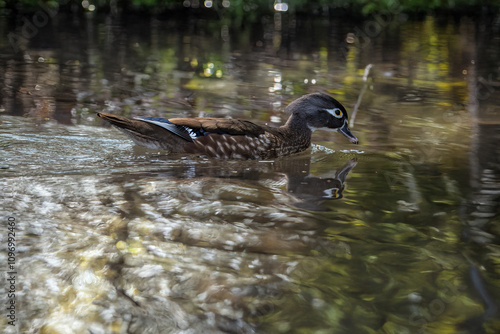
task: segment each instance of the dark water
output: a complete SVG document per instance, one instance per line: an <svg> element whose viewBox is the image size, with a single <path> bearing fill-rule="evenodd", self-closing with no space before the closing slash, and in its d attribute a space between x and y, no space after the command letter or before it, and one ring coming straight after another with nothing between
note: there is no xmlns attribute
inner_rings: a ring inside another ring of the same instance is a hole
<svg viewBox="0 0 500 334"><path fill-rule="evenodd" d="M323 18L303 19L278 14L238 29L211 20L78 17L59 14L35 35L12 46L6 37L9 32L24 36L8 19L1 21L0 60L1 91L0 138L3 219L1 271L7 272L8 220L16 221L16 326L9 325L7 316L0 317L1 332L9 333L499 333L500 288L499 202L500 194L500 80L500 30L497 19L460 19L430 16L416 22L389 15L381 25L374 17L362 23ZM356 147L339 135L320 131L313 136L313 148L300 154L271 161L218 161L172 155L137 148L119 132L107 126L93 115L98 110L129 116L192 117L201 115L228 116L281 125L286 119L282 110L291 101L307 92L327 91L351 110L364 90L353 131L361 141ZM368 63L374 64L365 83L362 76ZM7 300L9 286L1 283L2 295Z"/></svg>

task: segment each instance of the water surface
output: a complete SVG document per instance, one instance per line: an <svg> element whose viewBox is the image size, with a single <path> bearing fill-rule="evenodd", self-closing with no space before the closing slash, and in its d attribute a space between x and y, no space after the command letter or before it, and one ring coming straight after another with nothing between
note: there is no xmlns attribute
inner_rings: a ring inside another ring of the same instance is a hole
<svg viewBox="0 0 500 334"><path fill-rule="evenodd" d="M17 224L17 327L8 326L7 317L0 317L1 332L44 333L253 333L498 333L499 270L500 124L498 104L499 30L488 22L427 16L419 22L397 17L368 39L360 35L368 22L344 22L322 18L311 20L275 15L237 31L218 22L187 20L75 17L59 16L15 53L4 38L0 58L2 79L0 134L2 186L5 217L15 217ZM270 161L219 161L193 156L187 157L137 148L123 135L96 118L94 112L163 117L227 116L280 125L285 121L284 106L307 92L325 91L343 102L350 112L365 89L352 130L361 141L356 147L339 134L317 131L310 151ZM366 65L374 64L367 81L362 81ZM2 29L17 31L5 21Z"/></svg>

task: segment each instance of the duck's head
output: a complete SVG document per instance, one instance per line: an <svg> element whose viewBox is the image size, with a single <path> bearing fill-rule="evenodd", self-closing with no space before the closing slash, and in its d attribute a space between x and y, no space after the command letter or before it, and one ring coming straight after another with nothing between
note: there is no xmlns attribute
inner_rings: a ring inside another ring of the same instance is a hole
<svg viewBox="0 0 500 334"><path fill-rule="evenodd" d="M347 112L342 104L335 99L328 95L323 93L312 93L304 96L290 103L284 111L291 114L289 121L289 126L302 126L306 125L311 131L318 129L337 131L341 133L348 138L351 143L358 144L358 140L351 132L348 126L348 117Z"/></svg>

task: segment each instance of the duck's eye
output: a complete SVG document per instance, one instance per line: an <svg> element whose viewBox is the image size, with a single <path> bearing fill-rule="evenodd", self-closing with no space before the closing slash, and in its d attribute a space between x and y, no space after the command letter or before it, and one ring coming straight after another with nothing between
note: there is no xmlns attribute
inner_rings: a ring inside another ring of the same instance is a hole
<svg viewBox="0 0 500 334"><path fill-rule="evenodd" d="M328 112L333 116L337 118L342 118L343 114L342 110L339 109L339 108L336 108L332 109L327 109Z"/></svg>

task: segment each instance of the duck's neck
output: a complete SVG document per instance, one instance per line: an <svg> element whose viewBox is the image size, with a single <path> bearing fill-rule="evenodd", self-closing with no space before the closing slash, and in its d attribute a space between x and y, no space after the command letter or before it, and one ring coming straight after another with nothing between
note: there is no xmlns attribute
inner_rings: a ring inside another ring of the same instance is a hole
<svg viewBox="0 0 500 334"><path fill-rule="evenodd" d="M306 121L297 117L292 115L284 125L280 127L280 131L283 136L283 140L286 146L294 148L293 152L298 152L302 151L306 149L310 146L311 141L312 129L308 126Z"/></svg>
<svg viewBox="0 0 500 334"><path fill-rule="evenodd" d="M286 131L292 135L297 136L297 135L311 137L313 129L311 129L308 125L306 120L302 118L292 114L288 119L287 121L281 128Z"/></svg>

